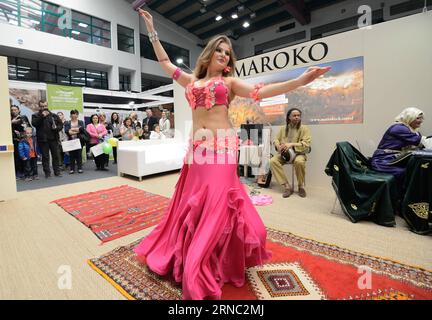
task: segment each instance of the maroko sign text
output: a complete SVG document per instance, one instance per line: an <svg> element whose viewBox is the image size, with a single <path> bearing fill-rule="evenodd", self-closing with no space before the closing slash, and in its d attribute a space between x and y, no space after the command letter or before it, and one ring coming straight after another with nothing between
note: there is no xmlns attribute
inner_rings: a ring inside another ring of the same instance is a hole
<svg viewBox="0 0 432 320"><path fill-rule="evenodd" d="M312 62L317 62L323 60L328 55L329 49L327 44L323 42L318 42L308 48L307 46L298 47L288 50L279 52L273 56L274 55L263 55L263 56L254 58L250 61L242 63L240 67L236 67L236 73L238 77L245 77L254 74L262 73L275 70L276 69L285 69L288 65L295 66Z"/></svg>

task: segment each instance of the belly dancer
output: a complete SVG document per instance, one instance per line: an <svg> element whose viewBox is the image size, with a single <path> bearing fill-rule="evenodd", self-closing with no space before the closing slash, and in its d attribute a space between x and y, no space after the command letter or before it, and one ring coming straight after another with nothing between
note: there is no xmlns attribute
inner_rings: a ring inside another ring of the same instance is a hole
<svg viewBox="0 0 432 320"><path fill-rule="evenodd" d="M139 13L144 19L154 51L163 70L178 83L185 88L186 97L192 109L193 125L193 137L190 152L181 171L172 200L161 222L135 249L139 260L145 262L152 271L160 275L172 275L175 281L182 284L183 299L221 299L221 287L227 282L240 288L245 282L245 268L263 264L272 255L266 249L266 229L237 175L237 136L230 123L228 113L230 102L235 96L251 97L257 100L282 94L307 84L331 69L313 67L294 80L266 85L252 85L233 77L236 59L229 39L225 35L217 36L209 42L199 57L193 74L189 74L172 64L160 42L154 28L152 16L146 11L140 9Z"/></svg>

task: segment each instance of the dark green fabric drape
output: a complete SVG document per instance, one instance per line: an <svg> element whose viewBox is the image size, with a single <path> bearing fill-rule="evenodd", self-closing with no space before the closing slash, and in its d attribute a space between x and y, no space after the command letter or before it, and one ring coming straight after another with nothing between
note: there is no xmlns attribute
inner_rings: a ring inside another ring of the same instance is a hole
<svg viewBox="0 0 432 320"><path fill-rule="evenodd" d="M411 156L407 165L406 177L404 186L406 191L402 206L402 214L412 231L421 234L425 234L432 233L428 223L432 222L432 153L420 152L415 152Z"/></svg>
<svg viewBox="0 0 432 320"><path fill-rule="evenodd" d="M396 186L394 177L392 175L379 173L370 169L368 159L364 156L348 142L339 142L326 167L325 172L327 175L332 177L332 183L341 204L342 209L352 222L356 222L362 220L371 220L381 225L388 226L395 226L395 216L393 206L396 199Z"/></svg>

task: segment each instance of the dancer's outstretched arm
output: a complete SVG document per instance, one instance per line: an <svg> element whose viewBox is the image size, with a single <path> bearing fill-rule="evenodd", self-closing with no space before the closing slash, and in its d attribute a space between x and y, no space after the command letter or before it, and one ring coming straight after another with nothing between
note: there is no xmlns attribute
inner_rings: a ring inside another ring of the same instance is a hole
<svg viewBox="0 0 432 320"><path fill-rule="evenodd" d="M306 85L327 72L332 68L329 67L309 67L302 75L295 79L283 82L269 84L261 87L248 83L245 81L238 78L232 78L231 89L235 95L242 97L250 97L251 95L256 99L260 99L267 98L275 96L286 93L295 89L302 86Z"/></svg>
<svg viewBox="0 0 432 320"><path fill-rule="evenodd" d="M177 82L184 87L188 84L193 81L193 75L189 74L185 72L181 72L177 71L178 67L171 62L166 52L160 42L157 36L154 36L152 43L154 51L159 62L162 68L170 77L174 77ZM144 20L146 25L147 31L151 34L155 35L155 29L153 23L153 18L149 12L141 9L139 9L139 14Z"/></svg>

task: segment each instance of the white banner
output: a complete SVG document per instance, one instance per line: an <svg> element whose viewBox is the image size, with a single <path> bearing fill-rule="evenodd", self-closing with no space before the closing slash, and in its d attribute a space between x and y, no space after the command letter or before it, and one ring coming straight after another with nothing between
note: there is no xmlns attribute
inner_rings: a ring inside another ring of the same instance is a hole
<svg viewBox="0 0 432 320"><path fill-rule="evenodd" d="M90 150L94 157L96 157L104 153L103 150L102 146L103 144L101 143L91 148L90 149Z"/></svg>
<svg viewBox="0 0 432 320"><path fill-rule="evenodd" d="M71 140L65 141L61 143L63 152L67 152L75 150L78 150L82 148L81 144L79 139L75 139Z"/></svg>

